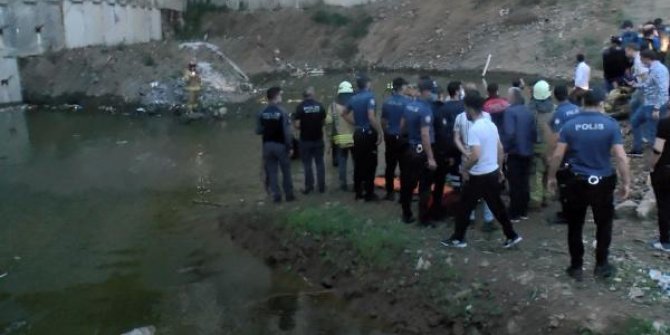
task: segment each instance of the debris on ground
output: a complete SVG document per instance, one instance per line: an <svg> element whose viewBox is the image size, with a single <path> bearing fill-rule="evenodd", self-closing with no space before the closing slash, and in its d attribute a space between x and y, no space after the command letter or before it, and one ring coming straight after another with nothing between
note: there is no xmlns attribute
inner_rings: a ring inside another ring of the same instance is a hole
<svg viewBox="0 0 670 335"><path fill-rule="evenodd" d="M122 335L154 335L156 332L156 328L153 326L147 326L145 327L137 328L125 333L121 334Z"/></svg>
<svg viewBox="0 0 670 335"><path fill-rule="evenodd" d="M670 296L670 274L665 274L658 270L653 269L649 270L649 276L653 281L657 282L658 285L661 289L666 295Z"/></svg>

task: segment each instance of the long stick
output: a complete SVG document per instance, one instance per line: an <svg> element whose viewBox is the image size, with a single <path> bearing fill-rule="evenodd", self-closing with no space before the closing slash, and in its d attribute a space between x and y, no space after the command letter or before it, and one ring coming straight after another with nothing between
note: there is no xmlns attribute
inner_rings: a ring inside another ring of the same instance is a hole
<svg viewBox="0 0 670 335"><path fill-rule="evenodd" d="M487 60L484 68L482 73L482 77L486 77L484 76L486 75L491 61L492 55L493 54L489 54L487 58Z"/></svg>

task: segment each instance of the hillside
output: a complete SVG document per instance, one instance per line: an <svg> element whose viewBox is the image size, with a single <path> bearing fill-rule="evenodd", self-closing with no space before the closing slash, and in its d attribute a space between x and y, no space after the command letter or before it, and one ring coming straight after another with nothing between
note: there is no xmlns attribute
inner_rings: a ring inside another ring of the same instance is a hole
<svg viewBox="0 0 670 335"><path fill-rule="evenodd" d="M185 40L205 40L218 48L250 75L280 71L294 71L298 68L324 68L347 69L358 67L395 69L442 70L482 69L488 54L493 54L491 70L536 74L551 77L571 78L574 55L584 52L597 69L600 65L600 53L610 35L617 33L619 23L625 19L641 22L657 16L659 12L669 13L670 2L662 0L640 0L633 3L620 0L566 1L548 0L387 0L352 8L318 7L303 9L282 9L250 12L212 9L208 6L191 8L186 14L186 27L177 34L178 38L152 44L110 48L94 48L74 50L23 60L22 75L28 97L39 95L56 96L75 93L98 96L107 94L122 97L126 100L137 100L152 82L170 82L167 87L180 86L174 83L192 54L177 48ZM238 83L238 79L226 64L220 74ZM221 97L227 101L236 100L232 93Z"/></svg>

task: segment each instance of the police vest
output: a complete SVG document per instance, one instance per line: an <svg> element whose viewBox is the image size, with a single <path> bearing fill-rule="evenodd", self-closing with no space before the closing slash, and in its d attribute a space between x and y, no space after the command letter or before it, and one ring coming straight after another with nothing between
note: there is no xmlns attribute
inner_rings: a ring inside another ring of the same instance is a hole
<svg viewBox="0 0 670 335"><path fill-rule="evenodd" d="M285 142L284 125L285 121L283 112L275 106L269 106L261 113L260 117L260 121L263 128L263 135L262 133L263 142L272 142L283 143Z"/></svg>

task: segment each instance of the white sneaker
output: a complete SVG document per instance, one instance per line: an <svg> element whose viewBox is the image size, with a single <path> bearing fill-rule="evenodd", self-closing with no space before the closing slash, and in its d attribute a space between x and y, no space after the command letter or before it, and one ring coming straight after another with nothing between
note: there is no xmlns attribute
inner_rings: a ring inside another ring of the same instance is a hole
<svg viewBox="0 0 670 335"><path fill-rule="evenodd" d="M450 238L450 239L445 240L441 241L441 244L446 247L461 248L466 248L467 246L467 242Z"/></svg>
<svg viewBox="0 0 670 335"><path fill-rule="evenodd" d="M506 240L504 244L503 243L503 248L508 249L520 243L523 239L521 236L517 236L516 238Z"/></svg>
<svg viewBox="0 0 670 335"><path fill-rule="evenodd" d="M652 246L654 249L666 252L670 252L670 243L661 243L660 241L656 241L652 243Z"/></svg>

